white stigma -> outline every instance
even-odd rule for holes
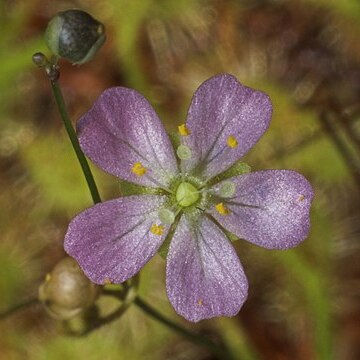
[[[188,146],[184,145],[181,145],[177,148],[176,152],[178,157],[183,160],[187,160],[187,159],[191,158],[192,154],[192,152],[190,148]]]
[[[230,181],[224,181],[220,186],[219,190],[219,195],[224,198],[228,198],[232,197],[235,193],[236,191],[236,187],[234,183]]]
[[[168,209],[164,208],[163,208],[158,211],[158,215],[161,222],[161,223],[165,224],[170,225],[174,222],[175,218],[175,213]]]

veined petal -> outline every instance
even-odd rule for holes
[[[171,242],[167,260],[166,272],[167,280],[167,293],[170,301],[178,314],[193,322],[218,316],[233,316],[237,314],[247,297],[248,283],[242,267],[235,251],[223,232],[219,229],[217,225],[206,217],[202,217],[196,225],[192,226],[185,214],[181,219]]]
[[[139,196],[129,196],[97,204],[76,216],[69,225],[64,244],[65,251],[77,261],[89,279],[98,284],[110,283],[120,283],[135,275],[156,252],[164,240],[168,231],[168,226],[162,224],[157,234],[152,231],[152,225],[160,226],[160,222],[157,217],[157,210],[165,202],[165,197],[153,195],[143,195]]]
[[[272,110],[271,102],[268,96],[262,92],[254,90],[239,83],[236,78],[228,74],[222,74],[209,79],[199,87],[194,95],[188,112],[186,126],[190,130],[190,135],[184,137],[184,144],[192,150],[192,158],[182,161],[183,168],[188,172],[195,171],[207,178],[212,177],[228,168],[243,156],[259,139],[268,127],[271,118]]]
[[[79,120],[77,128],[79,139],[82,149],[87,156],[102,169],[125,180],[151,187],[159,187],[158,181],[161,185],[166,186],[173,175],[177,174],[177,166],[173,148],[161,122],[153,108],[143,96],[134,90],[121,87],[116,87],[105,90],[89,111]],[[132,171],[135,163],[146,170],[137,174]]]
[[[284,249],[291,248],[297,245],[307,237],[310,226],[310,207],[313,196],[313,190],[308,181],[299,173],[286,170],[267,170],[242,175],[229,179],[236,185],[236,194],[230,199],[224,199],[224,205],[229,213],[221,214],[213,207],[210,212],[222,226],[236,235],[253,243],[268,249]],[[221,186],[220,182],[217,186]]]

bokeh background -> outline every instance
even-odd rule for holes
[[[108,42],[91,62],[80,67],[61,61],[61,85],[74,123],[105,88],[117,85],[135,88],[146,96],[156,109],[170,131],[184,121],[192,93],[206,79],[220,72],[231,72],[244,84],[268,92],[274,104],[273,120],[269,130],[244,160],[255,169],[293,169],[304,174],[315,187],[315,198],[312,210],[312,229],[309,238],[296,249],[285,251],[269,251],[240,240],[234,243],[250,282],[249,298],[237,317],[206,320],[194,325],[176,315],[166,299],[164,261],[157,255],[142,271],[140,292],[150,303],[174,320],[195,331],[223,341],[229,346],[237,359],[273,359],[277,360],[328,359],[355,360],[360,358],[360,229],[359,206],[360,158],[360,2],[356,0],[244,1],[236,0],[122,0],[86,1],[0,0],[0,312],[34,296],[45,275],[64,254],[62,244],[68,222],[77,213],[92,204],[83,176],[63,128],[45,74],[32,64],[31,55],[37,51],[47,51],[42,36],[48,20],[58,11],[76,7],[87,11],[106,25]],[[93,359],[215,359],[211,355],[149,318],[133,306],[118,320],[82,338],[67,336],[59,322],[49,317],[39,304],[22,309],[0,323],[0,360]],[[121,191],[117,180],[93,167],[102,197],[107,200],[119,196]]]

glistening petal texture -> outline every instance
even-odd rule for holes
[[[77,128],[81,148],[88,157],[102,169],[125,180],[147,186],[156,187],[160,186],[156,181],[163,185],[167,185],[171,177],[177,173],[177,166],[173,148],[160,120],[148,101],[140,94],[134,90],[121,87],[116,87],[105,90],[89,111],[79,120]],[[131,170],[134,164],[140,162],[147,170],[146,176],[137,176]]]
[[[251,173],[229,179],[236,185],[236,195],[230,199],[223,200],[226,207],[230,210],[230,214],[221,215],[213,207],[210,212],[219,222],[224,227],[238,236],[262,247],[270,249],[284,249],[291,248],[297,245],[307,237],[310,226],[310,207],[313,196],[313,190],[308,181],[299,173],[286,170],[270,170]]]
[[[153,223],[160,224],[157,215],[157,210],[164,203],[165,197],[150,195],[125,197],[97,204],[76,216],[69,225],[64,244],[65,251],[77,261],[89,279],[98,284],[103,284],[109,281],[113,283],[120,283],[135,275],[156,252],[164,240],[168,230],[166,227],[162,236],[153,234],[150,230]]]
[[[168,298],[178,314],[193,322],[218,316],[233,316],[237,314],[247,297],[248,283],[242,267],[234,249],[224,234],[215,223],[206,217],[202,217],[196,225],[191,225],[190,221],[183,214],[172,240],[168,254],[166,270]]]
[[[245,154],[259,139],[268,127],[271,118],[272,110],[271,102],[268,96],[262,92],[251,89],[239,83],[236,78],[228,74],[224,74],[213,77],[206,81],[199,87],[194,95],[188,112],[186,125],[192,134],[184,138],[184,143],[192,149],[192,158],[182,161],[182,166],[185,170],[195,172],[202,175],[206,178],[211,177],[225,170]],[[231,148],[227,143],[229,137],[236,141]]]

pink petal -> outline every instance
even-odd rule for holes
[[[87,156],[102,169],[125,180],[147,186],[158,187],[159,183],[164,186],[168,184],[172,176],[177,173],[177,165],[172,146],[163,126],[156,113],[147,100],[140,94],[134,90],[121,87],[116,87],[105,90],[92,107],[80,120],[77,127],[80,142],[82,149]],[[147,174],[143,176],[137,176],[131,171],[135,163],[141,163],[147,170]]]
[[[197,224],[193,224],[183,215],[171,243],[167,259],[167,293],[170,301],[178,314],[193,322],[218,316],[233,316],[237,314],[247,297],[248,283],[242,267],[234,249],[225,235],[213,222],[206,217],[201,218]]]
[[[222,200],[231,213],[227,215],[221,215],[213,208],[209,211],[221,225],[238,236],[258,245],[270,249],[284,249],[291,248],[297,245],[307,237],[310,226],[310,207],[313,196],[313,190],[308,181],[299,173],[286,170],[267,170],[246,174],[229,179],[236,185],[236,193],[233,198]]]
[[[254,90],[239,83],[236,78],[228,74],[222,74],[205,81],[197,90],[193,97],[188,113],[186,125],[192,134],[184,138],[184,143],[192,149],[193,155],[190,160],[183,160],[183,168],[189,172],[195,172],[202,175],[206,178],[211,177],[227,169],[244,155],[259,139],[268,127],[272,112],[272,107],[269,97],[260,91]],[[237,140],[237,145],[232,148],[226,144],[230,136]]]
[[[168,228],[164,227],[163,235],[155,235],[150,230],[152,225],[160,223],[157,217],[157,210],[165,202],[165,197],[150,195],[124,197],[97,204],[76,216],[69,225],[64,244],[65,250],[69,255],[75,258],[90,280],[98,284],[103,284],[107,282],[120,283],[135,275],[156,253],[166,236]]]

